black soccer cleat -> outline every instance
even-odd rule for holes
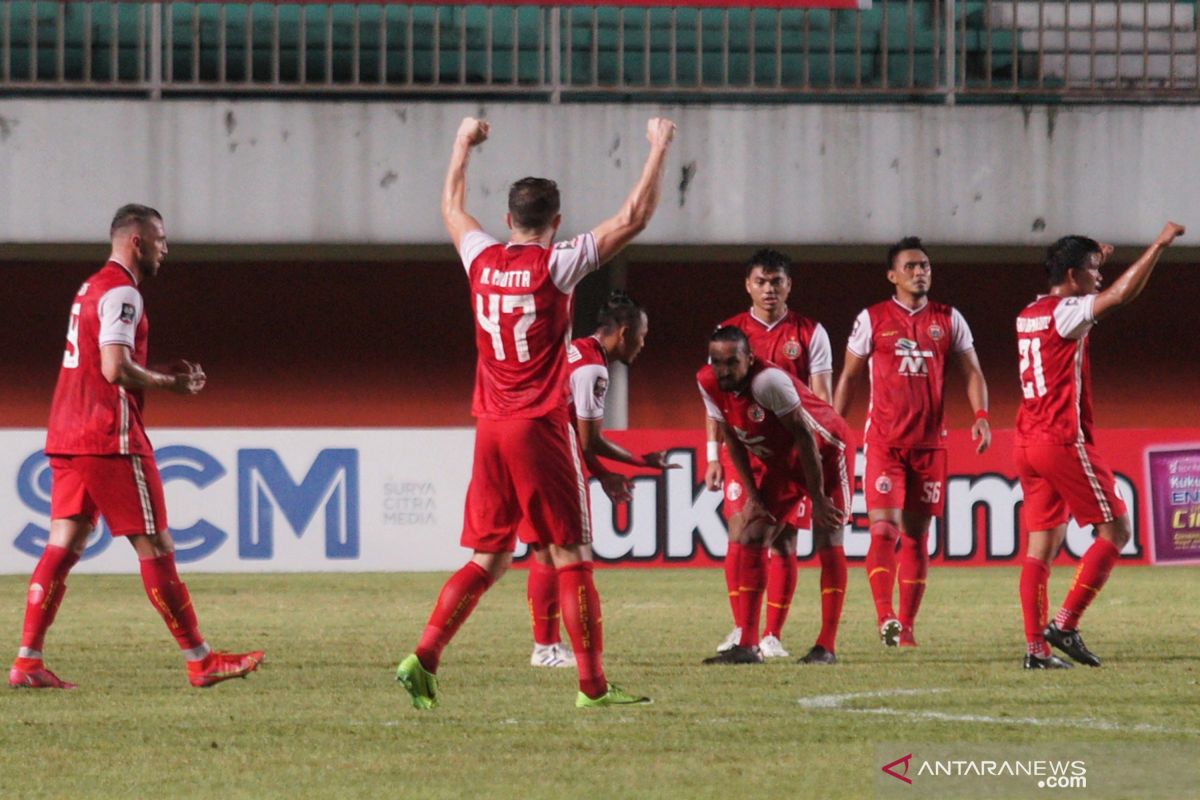
[[[1023,667],[1027,670],[1050,669],[1068,669],[1073,668],[1073,665],[1051,654],[1044,658],[1031,654],[1027,654],[1024,659]]]
[[[1087,648],[1078,630],[1066,631],[1059,628],[1055,622],[1051,622],[1043,631],[1043,636],[1047,642],[1065,653],[1075,661],[1082,664],[1093,667],[1101,666],[1101,660]]]
[[[798,663],[809,664],[831,665],[837,663],[837,659],[834,653],[819,645],[814,645],[807,654],[798,660]]]
[[[702,663],[706,665],[763,664],[764,658],[757,647],[749,647],[735,646],[724,652],[712,657],[704,659]]]

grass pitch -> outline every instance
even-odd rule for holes
[[[147,602],[136,576],[75,576],[46,648],[49,667],[81,687],[73,692],[7,691],[0,694],[0,798],[165,797],[343,798],[354,797],[686,798],[744,796],[874,797],[880,742],[1051,744],[1079,742],[1200,748],[1200,568],[1120,567],[1083,622],[1089,646],[1105,660],[1104,668],[1037,673],[1020,670],[1023,646],[1015,569],[933,569],[918,630],[919,650],[886,650],[879,645],[862,568],[853,568],[835,668],[796,665],[818,629],[817,570],[804,569],[784,638],[794,657],[757,667],[700,667],[731,626],[721,576],[717,570],[610,570],[597,573],[604,608],[607,671],[612,680],[655,699],[653,706],[583,711],[574,709],[575,671],[531,669],[523,571],[511,574],[489,593],[444,656],[441,671],[442,707],[418,713],[393,678],[395,663],[413,647],[445,574],[188,576],[204,633],[215,647],[267,650],[267,664],[250,678],[199,691],[189,687],[174,643]],[[27,577],[0,577],[0,634],[15,654]],[[1051,608],[1058,607],[1072,572],[1060,567],[1050,582]],[[812,698],[870,692],[875,696]]]

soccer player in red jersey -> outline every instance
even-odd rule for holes
[[[511,186],[506,221],[512,235],[507,245],[489,237],[464,207],[469,151],[489,137],[489,123],[466,117],[456,135],[442,195],[442,218],[460,255],[470,285],[478,354],[473,409],[477,424],[472,477],[465,504],[462,544],[475,552],[471,560],[445,583],[415,652],[401,661],[396,673],[417,708],[435,708],[439,702],[436,673],[442,651],[485,592],[510,566],[516,536],[536,550],[546,549],[556,569],[561,614],[574,648],[579,676],[578,708],[647,702],[608,683],[601,663],[602,639],[600,606],[585,548],[591,537],[582,459],[567,404],[567,348],[573,292],[579,281],[626,246],[648,223],[658,203],[666,154],[675,128],[667,119],[651,118],[646,129],[651,148],[640,177],[618,213],[588,233],[554,244],[560,222],[558,186],[548,179],[524,178]]]
[[[790,309],[787,304],[792,286],[790,258],[778,251],[762,247],[746,263],[745,286],[753,304],[750,309],[726,320],[721,326],[734,326],[744,331],[755,359],[771,362],[805,382],[816,395],[828,403],[832,396],[832,357],[828,334],[821,324]],[[789,656],[780,639],[797,583],[796,528],[809,526],[807,502],[802,502],[768,536],[770,554],[766,598],[766,620],[759,647],[765,658]],[[745,496],[726,449],[721,447],[719,424],[706,417],[707,453],[706,485],[711,492],[724,489],[723,514],[731,531],[744,529],[731,521],[744,508]],[[724,562],[727,593],[735,619],[738,606],[738,552],[742,543],[731,536]],[[837,585],[836,575],[846,573],[844,553],[840,545],[817,551],[822,567],[822,584]],[[741,634],[736,626],[716,650],[721,653],[737,644]],[[764,467],[752,456],[751,464],[757,476]],[[844,592],[845,579],[830,591]]]
[[[1024,669],[1064,668],[1072,666],[1051,654],[1050,643],[1079,663],[1098,668],[1101,662],[1086,646],[1077,628],[1079,619],[1106,582],[1131,534],[1131,521],[1112,474],[1094,447],[1088,335],[1094,325],[1136,298],[1145,287],[1164,249],[1185,232],[1183,227],[1170,221],[1143,255],[1103,292],[1100,268],[1111,254],[1112,247],[1082,236],[1065,236],[1049,248],[1045,262],[1050,289],[1021,311],[1016,321],[1022,401],[1017,418],[1015,459],[1024,497],[1022,512],[1028,533],[1028,544],[1020,580],[1020,595],[1027,646]],[[1061,609],[1047,626],[1047,589],[1051,562],[1065,539],[1069,514],[1081,525],[1094,525],[1096,538],[1083,557]]]
[[[64,355],[52,403],[45,451],[50,459],[52,482],[49,539],[30,581],[19,651],[8,676],[11,687],[75,688],[44,667],[43,642],[65,595],[69,570],[79,561],[99,514],[103,514],[113,535],[126,538],[137,554],[145,591],[183,652],[191,685],[203,688],[256,670],[263,658],[263,651],[235,654],[213,651],[200,633],[189,593],[176,571],[173,540],[169,534],[162,485],[142,419],[143,396],[146,389],[163,389],[190,396],[202,390],[207,379],[199,365],[180,360],[168,374],[146,368],[149,325],[138,286],[158,273],[168,250],[162,215],[147,206],[131,204],[118,209],[111,224],[111,253],[106,264],[82,284],[72,304]]]
[[[849,433],[845,421],[798,377],[754,356],[744,333],[736,326],[724,326],[711,335],[708,364],[698,372],[697,379],[708,416],[720,424],[734,468],[746,491],[743,512],[734,518],[739,547],[738,625],[742,634],[734,646],[703,662],[707,664],[762,663],[763,657],[759,649],[759,616],[767,579],[767,537],[804,497],[810,498],[814,545],[818,552],[842,545],[843,528],[850,508],[853,451],[847,445]],[[833,590],[822,573],[822,626],[816,642],[801,663],[834,664],[836,637],[845,592]],[[751,465],[751,455],[764,466],[757,474]]]
[[[857,317],[847,347],[845,363],[832,403],[840,415],[848,411],[856,385],[870,366],[871,395],[864,439],[865,455],[864,488],[872,538],[865,564],[876,609],[881,641],[887,646],[916,646],[914,624],[925,589],[928,566],[928,534],[931,517],[942,514],[946,476],[945,431],[943,425],[945,363],[949,355],[964,374],[968,399],[975,415],[971,433],[980,454],[990,445],[991,436],[987,413],[987,389],[967,323],[957,309],[928,299],[933,267],[919,238],[908,236],[889,249],[887,278],[895,287],[894,297],[863,310]],[[893,587],[899,579],[899,614],[893,608]]]
[[[635,466],[667,469],[677,465],[667,464],[665,450],[636,456],[603,436],[604,411],[609,381],[609,363],[615,360],[630,366],[641,350],[648,332],[648,318],[644,310],[622,291],[612,293],[598,313],[598,327],[592,335],[574,340],[567,349],[571,411],[582,446],[583,457],[591,475],[598,479],[604,492],[616,503],[631,500],[632,482],[628,477],[610,470],[601,462],[602,458]],[[527,600],[530,611],[534,643],[530,664],[536,667],[572,667],[577,665],[573,652],[561,642],[559,630],[559,610],[556,569],[547,548],[533,549],[527,582]]]

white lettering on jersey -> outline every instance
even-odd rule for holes
[[[1035,333],[1042,332],[1049,329],[1051,323],[1052,317],[1048,315],[1034,318],[1020,317],[1017,318],[1017,333]]]
[[[920,377],[927,376],[929,372],[927,360],[935,357],[934,351],[917,349],[917,343],[908,339],[901,339],[896,342],[895,349],[895,356],[900,359],[898,366],[898,374],[908,377]]]
[[[81,303],[76,303],[72,305],[67,336],[67,345],[65,349],[62,363],[63,367],[71,369],[77,368],[79,364],[78,337],[79,329],[79,317],[81,310]]]
[[[480,281],[482,285],[489,285],[501,288],[531,288],[531,273],[527,270],[519,270],[503,271],[484,268]]]
[[[773,455],[770,450],[761,444],[765,440],[765,436],[751,437],[749,433],[738,428],[734,427],[733,429],[738,439],[750,453],[763,460],[769,459]]]

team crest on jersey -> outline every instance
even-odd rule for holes
[[[787,359],[795,359],[801,354],[801,347],[799,342],[795,339],[791,339],[784,344],[783,353]]]
[[[748,410],[748,415],[751,420],[756,423],[761,423],[765,418],[765,412],[759,405],[751,405]]]
[[[132,323],[135,317],[136,311],[134,305],[126,303],[123,303],[121,308],[120,319],[121,322]]]
[[[927,329],[928,334],[930,338],[936,341],[942,338],[943,332],[939,324],[935,323],[931,323]]]
[[[736,502],[742,495],[742,487],[738,482],[732,481],[727,481],[725,491],[726,499],[732,502]]]
[[[875,488],[878,493],[882,494],[886,494],[890,493],[892,486],[890,479],[885,475],[880,475],[875,482]]]
[[[596,399],[600,400],[604,398],[606,394],[608,384],[608,380],[603,377],[598,377],[595,382],[593,389],[593,393]]]

